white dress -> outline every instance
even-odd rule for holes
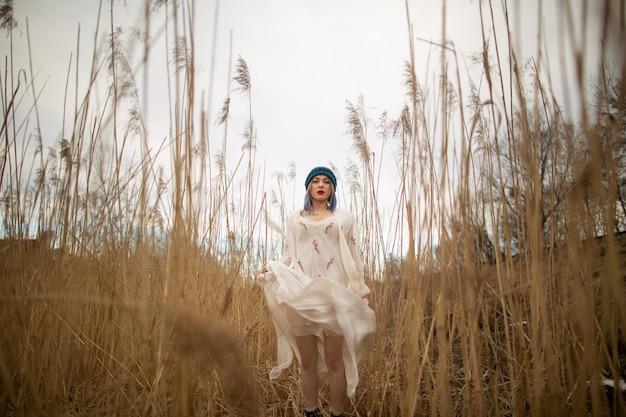
[[[277,335],[277,365],[270,371],[270,379],[277,379],[282,371],[291,365],[294,352],[300,362],[295,336],[318,335],[318,374],[326,370],[323,351],[323,335],[340,335],[344,337],[343,357],[346,374],[348,396],[353,397],[358,381],[357,365],[367,345],[372,339],[376,329],[375,314],[362,297],[371,292],[364,281],[356,224],[351,214],[344,210],[336,209],[332,216],[316,222],[298,212],[289,215],[285,237],[285,248],[281,260],[268,262],[267,273],[259,275],[258,281],[263,287]]]

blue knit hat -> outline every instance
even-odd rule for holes
[[[319,166],[312,169],[308,175],[305,182],[305,189],[308,189],[309,184],[315,176],[320,175],[324,175],[328,177],[331,181],[335,190],[337,189],[337,181],[335,176],[332,170],[326,167]]]

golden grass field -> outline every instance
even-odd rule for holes
[[[589,101],[583,98],[580,121],[567,121],[536,69],[543,62],[530,60],[523,71],[513,49],[505,58],[514,63],[511,79],[505,78],[499,51],[487,44],[475,58],[482,69],[480,80],[470,79],[467,93],[456,69],[443,71],[440,85],[433,88],[417,78],[412,54],[406,65],[407,104],[402,114],[384,126],[398,161],[399,181],[390,225],[381,219],[376,182],[379,168],[371,161],[362,103],[348,104],[346,120],[358,161],[342,178],[350,185],[353,174],[363,181],[343,196],[362,226],[366,276],[378,322],[376,337],[360,362],[360,381],[355,397],[347,402],[346,416],[626,416],[626,396],[618,386],[626,376],[626,78],[626,68],[610,50],[602,51]],[[2,76],[2,215],[4,236],[0,243],[0,415],[13,416],[301,416],[302,405],[297,364],[272,383],[267,376],[275,361],[276,339],[263,294],[254,279],[263,262],[280,252],[280,242],[263,221],[265,212],[279,222],[287,208],[272,206],[259,186],[252,126],[238,168],[224,167],[224,159],[208,153],[203,129],[190,126],[202,110],[193,106],[192,60],[177,61],[171,78],[185,88],[176,89],[176,121],[168,151],[174,171],[155,174],[155,158],[141,134],[142,158],[128,166],[124,149],[130,130],[116,132],[117,100],[122,100],[123,56],[106,52],[101,59],[119,70],[111,79],[111,104],[91,129],[79,124],[94,117],[89,106],[76,107],[75,134],[49,153],[36,138],[28,142],[35,152],[23,152],[18,107],[27,96],[12,83],[19,75],[6,71]],[[605,38],[624,39],[626,24],[611,16],[624,14],[623,2],[603,0]],[[252,87],[246,61],[238,59],[232,79],[244,92]],[[173,8],[171,31],[185,32],[187,23]],[[456,61],[450,47],[441,47],[441,69]],[[486,10],[482,30],[489,32],[491,2],[477,2]],[[493,100],[480,101],[477,87],[487,85]],[[388,240],[405,253],[388,253],[379,242]],[[229,96],[221,116],[226,144]],[[112,135],[113,148],[102,147],[102,135]],[[417,238],[437,232],[437,241]],[[492,40],[512,47],[510,38]],[[321,402],[328,411],[323,381]],[[96,99],[84,91],[85,103]]]
[[[21,248],[15,243],[2,249],[1,267],[2,279],[2,408],[10,415],[247,415],[288,416],[299,415],[301,404],[297,366],[273,383],[266,377],[275,360],[275,334],[265,307],[261,289],[234,277],[199,249],[185,246],[178,275],[171,270],[176,256],[149,248],[132,255],[125,248],[111,249],[97,258]],[[565,246],[556,255],[540,254],[537,259],[516,259],[496,265],[471,265],[440,272],[406,271],[401,280],[371,281],[373,309],[377,312],[379,331],[362,360],[360,385],[347,410],[349,415],[397,416],[414,415],[619,415],[624,408],[623,397],[610,398],[599,379],[620,377],[626,364],[626,348],[620,316],[623,299],[615,295],[623,291],[626,267],[626,238],[620,237]]]

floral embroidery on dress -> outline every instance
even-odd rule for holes
[[[308,231],[306,224],[305,225],[304,221],[300,220],[302,221],[299,221],[299,225],[304,228],[304,229]]]
[[[301,261],[299,259],[298,262],[297,262],[302,271],[304,272],[304,268]]]
[[[319,248],[318,250],[319,242],[318,244],[317,240],[313,240],[312,242],[312,246],[313,245],[316,252],[319,253],[320,253]]]
[[[352,244],[356,244],[356,240],[355,236],[351,236],[351,240]]]
[[[325,231],[325,233],[328,233],[328,230],[332,228],[334,226],[334,222],[328,222],[330,223],[326,226]]]
[[[333,266],[334,262],[334,257],[332,257],[329,260],[328,264],[327,262],[327,269],[329,269],[332,264]]]

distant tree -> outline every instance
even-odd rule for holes
[[[565,214],[566,198],[573,185],[573,163],[576,154],[573,137],[577,133],[572,124],[566,121],[554,99],[544,90],[531,60],[528,65],[534,72],[531,89],[526,89],[520,84],[519,103],[513,110],[510,124],[504,132],[501,128],[500,115],[490,101],[484,102],[480,97],[478,87],[472,86],[470,99],[472,152],[470,169],[473,175],[473,182],[467,185],[474,190],[466,199],[466,211],[457,215],[456,221],[462,220],[469,225],[462,230],[474,234],[474,255],[486,262],[493,260],[498,253],[515,254],[524,249],[530,227],[542,234],[544,244],[551,245],[566,238],[567,227]],[[533,96],[533,101],[526,99]]]
[[[566,230],[562,213],[564,200],[571,186],[572,170],[572,151],[569,139],[573,133],[571,125],[563,121],[558,112],[545,113],[537,112],[537,117],[528,114],[524,114],[525,110],[521,109],[516,112],[514,124],[515,131],[501,156],[506,161],[503,165],[505,174],[504,178],[498,178],[505,184],[497,184],[497,188],[505,191],[503,198],[503,216],[506,216],[510,229],[511,238],[518,242],[524,239],[524,235],[531,225],[528,224],[532,211],[537,210],[535,219],[543,235],[545,244],[551,244],[556,240],[566,239]]]
[[[593,101],[592,106],[595,114],[593,126],[589,130],[588,137],[584,145],[586,160],[586,173],[592,174],[601,190],[599,197],[601,201],[615,201],[615,207],[608,207],[613,217],[604,221],[614,224],[613,229],[618,232],[626,230],[626,81],[626,67],[623,66],[616,71],[604,65],[592,86]],[[592,187],[592,181],[585,181],[584,186]],[[603,223],[601,228],[605,229],[612,226]],[[590,199],[590,192],[586,192],[585,196]]]
[[[499,156],[502,168],[501,175],[493,177],[491,181],[495,195],[499,195],[501,208],[500,226],[507,222],[509,233],[504,239],[507,245],[523,250],[524,242],[531,227],[538,227],[542,234],[544,244],[550,246],[566,240],[574,230],[578,231],[581,238],[589,237],[588,233],[598,236],[615,231],[626,231],[626,87],[623,81],[623,69],[620,77],[604,69],[594,84],[594,100],[591,106],[596,116],[590,126],[576,126],[564,119],[558,105],[544,93],[541,83],[536,83],[538,101],[532,105],[523,103],[515,110],[512,129],[507,138],[500,141],[501,146]],[[585,229],[573,216],[571,202],[580,202],[585,212],[584,220],[589,223]]]

